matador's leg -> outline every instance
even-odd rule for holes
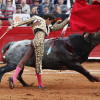
[[[14,74],[12,78],[11,76],[9,79],[9,86],[12,90],[14,88],[14,84],[18,75],[19,74],[21,70],[28,61],[32,56],[34,52],[34,49],[32,45],[32,41],[31,44],[31,46],[30,47],[24,56],[18,64],[17,66]]]
[[[38,31],[36,34],[34,39],[33,40],[33,44],[35,49],[35,53],[36,67],[36,73],[37,73],[41,74],[42,72],[42,59],[44,51],[44,43],[45,33],[41,31]]]
[[[30,47],[27,51],[24,56],[18,64],[17,66],[18,66],[22,69],[24,66],[34,54],[34,51],[33,42],[31,42]]]
[[[44,43],[45,33],[42,31],[38,31],[36,34],[34,40],[33,38],[33,42],[35,50],[35,54],[36,68],[36,73],[38,81],[39,88],[44,88],[43,83],[42,85],[41,75],[40,75],[42,72],[42,59],[44,51]]]

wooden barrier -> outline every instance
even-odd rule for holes
[[[2,61],[2,59],[3,53],[2,55],[1,51],[5,44],[6,45],[8,42],[15,41],[23,40],[27,39],[32,40],[34,37],[34,35],[31,27],[15,27],[17,28],[13,28],[13,30],[9,31],[0,41],[0,61]],[[100,45],[98,46],[91,52],[90,57],[100,57],[100,51],[99,53],[100,49]],[[59,37],[61,36],[61,34],[62,30],[54,32],[53,33],[52,31],[48,37],[45,38]],[[74,31],[69,28],[68,28],[64,36],[65,37],[69,36],[71,34],[76,34],[74,33],[82,34],[82,32],[80,32]],[[3,26],[2,28],[1,26],[0,33],[0,38],[2,35],[2,33],[3,35],[6,30],[7,30],[8,26]]]

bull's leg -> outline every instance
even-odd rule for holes
[[[22,78],[22,75],[24,68],[23,68],[18,75],[17,78],[23,86],[31,86],[25,82]]]
[[[28,87],[32,86],[32,84],[28,84],[22,79],[22,75],[24,68],[23,68],[18,75],[17,78],[24,87]]]
[[[83,68],[81,64],[79,63],[73,63],[70,67],[71,70],[74,70],[82,74],[86,77],[87,77],[88,80],[92,82],[100,82],[100,81],[99,77],[94,76],[90,74],[90,72]]]
[[[8,65],[10,64],[6,65],[2,67],[0,67],[0,81],[1,83],[2,76],[7,72],[9,72],[15,70],[16,66],[16,64],[14,64]]]

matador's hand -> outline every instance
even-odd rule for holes
[[[8,31],[12,30],[13,28],[13,26],[9,26],[7,30]]]

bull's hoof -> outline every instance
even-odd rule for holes
[[[96,82],[100,82],[100,78],[98,77],[94,77],[96,78]]]
[[[9,77],[9,85],[10,89],[13,89],[14,88],[13,77]]]
[[[45,89],[45,87],[39,86],[37,87],[40,89]]]
[[[100,78],[95,76],[89,81],[94,82],[100,82]]]

